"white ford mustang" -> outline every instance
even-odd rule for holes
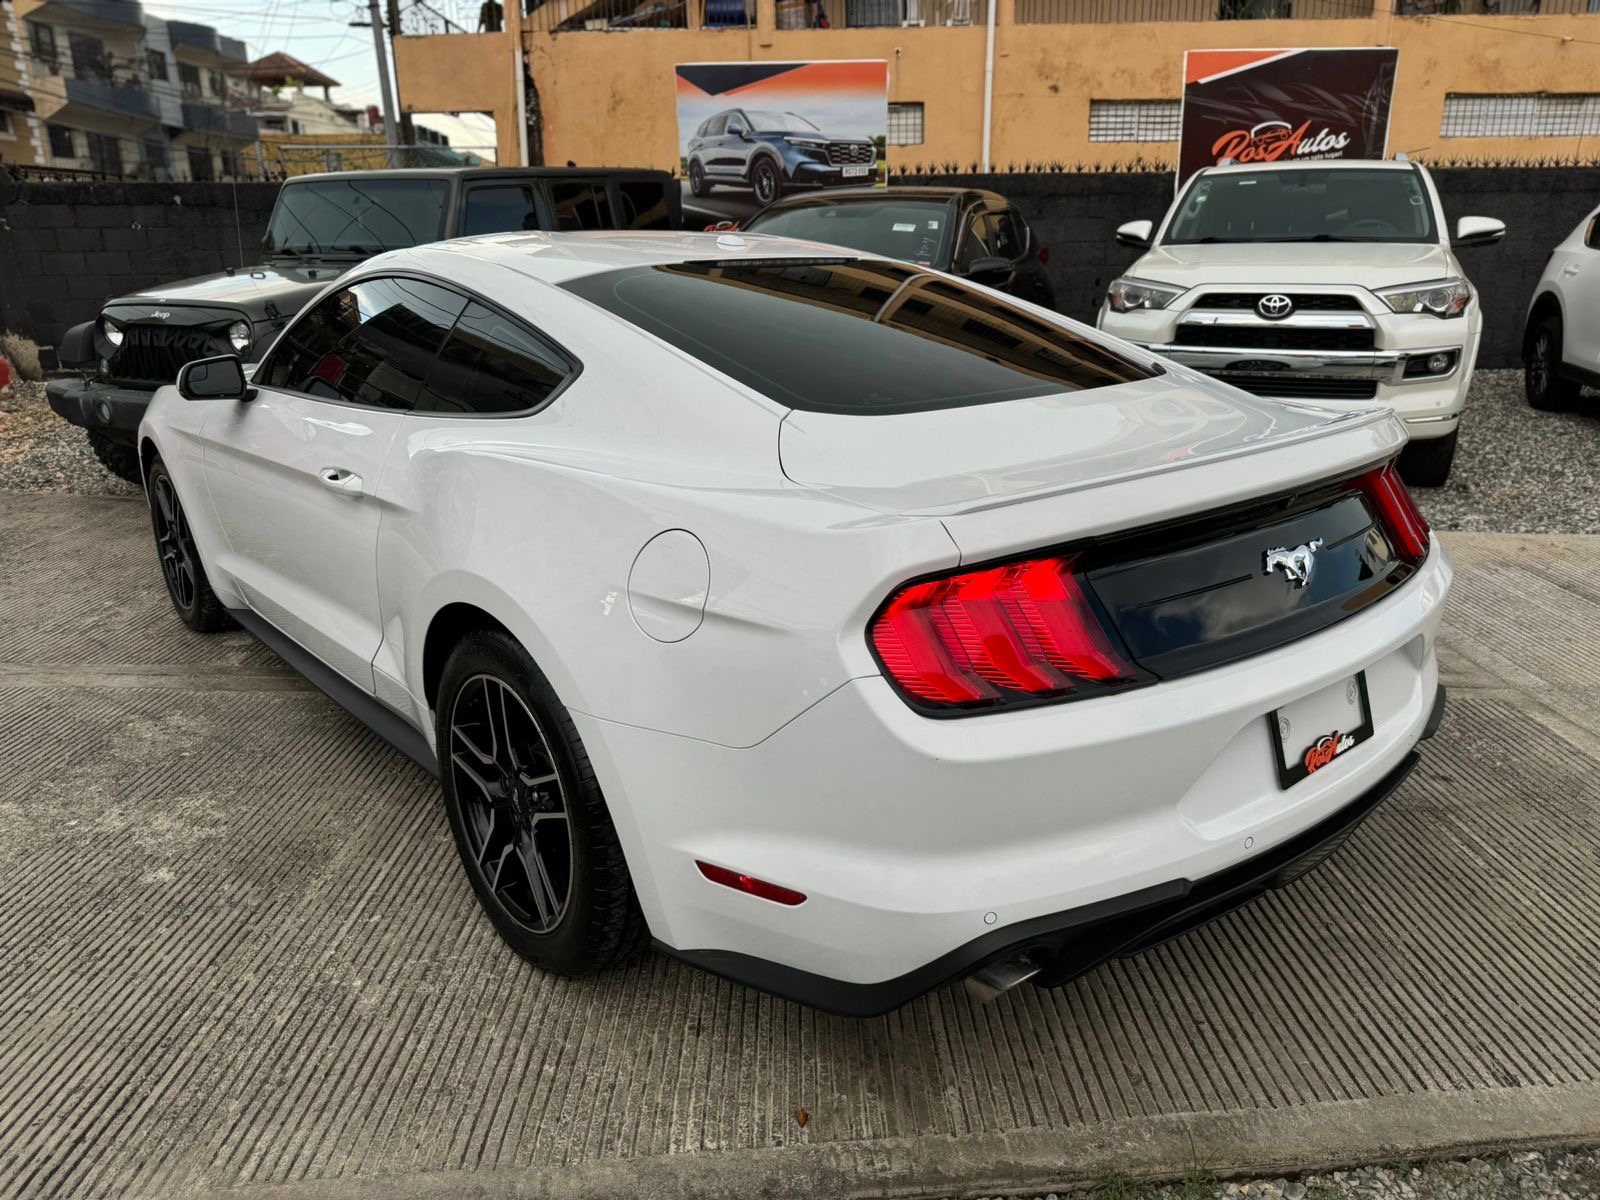
[[[471,887],[505,941],[541,968],[572,974],[612,965],[648,943],[725,976],[839,1013],[876,1014],[959,977],[996,992],[1028,978],[1048,987],[1205,921],[1314,866],[1404,778],[1444,710],[1433,645],[1452,570],[1391,466],[1406,435],[1387,410],[1337,412],[1254,397],[1053,314],[935,272],[778,238],[503,234],[383,254],[341,279],[289,324],[249,381],[229,357],[190,364],[152,403],[139,437],[154,530],[173,604],[196,630],[242,623],[439,779]]]

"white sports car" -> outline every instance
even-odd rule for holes
[[[173,604],[196,630],[242,623],[438,778],[470,884],[505,941],[541,968],[572,974],[609,966],[648,944],[742,982],[843,1014],[873,1015],[963,976],[994,993],[1028,978],[1048,987],[1212,918],[1313,866],[1405,777],[1444,710],[1433,647],[1452,569],[1392,468],[1406,435],[1394,415],[1259,399],[1049,312],[936,272],[781,238],[616,234],[491,236],[384,254],[340,279],[291,322],[249,380],[231,357],[192,363],[151,404],[139,441],[154,530]]]

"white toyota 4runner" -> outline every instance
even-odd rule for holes
[[[1261,396],[1311,400],[1329,407],[1369,407],[1376,399],[1403,418],[1411,439],[1400,460],[1402,475],[1414,485],[1437,486],[1447,481],[1483,325],[1477,295],[1456,259],[1434,182],[1421,165],[1401,161],[1331,160],[1305,163],[1212,167],[1193,176],[1159,225],[1135,220],[1118,228],[1118,242],[1148,251],[1110,287],[1096,322],[1101,329]],[[1467,215],[1456,224],[1454,247],[1492,244],[1505,234],[1501,221]]]

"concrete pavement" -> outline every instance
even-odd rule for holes
[[[1052,1187],[1106,1174],[1304,1167],[1513,1142],[1600,1140],[1600,653],[1600,537],[1451,536],[1460,572],[1442,660],[1452,710],[1415,776],[1316,874],[1224,921],[1051,993],[1025,987],[984,1008],[950,988],[873,1022],[828,1018],[652,956],[608,977],[576,982],[542,978],[504,949],[478,912],[456,862],[433,785],[244,635],[193,636],[169,613],[138,501],[0,496],[0,1195],[11,1196],[909,1196]]]

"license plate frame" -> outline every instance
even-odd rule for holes
[[[1352,675],[1268,713],[1269,739],[1281,789],[1289,789],[1369,739],[1375,730],[1365,670]],[[1351,714],[1360,719],[1353,728],[1349,728]]]

